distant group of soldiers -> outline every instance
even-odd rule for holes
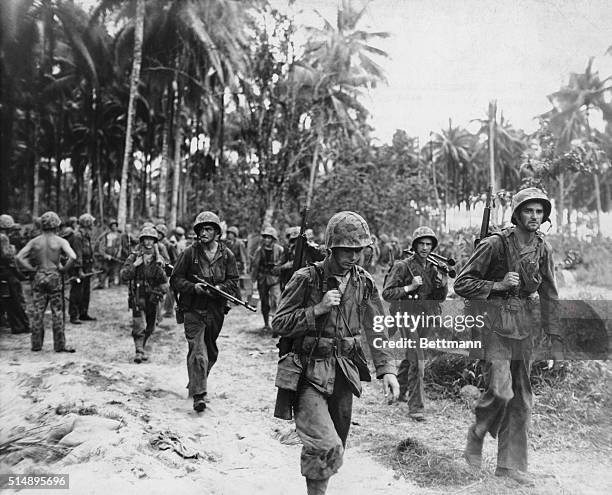
[[[335,214],[327,224],[323,246],[316,245],[313,236],[293,226],[286,230],[285,246],[280,245],[278,231],[269,225],[261,231],[261,242],[250,251],[239,235],[238,227],[229,227],[223,240],[222,222],[216,212],[202,211],[193,222],[194,239],[190,244],[178,228],[168,240],[168,230],[146,223],[127,249],[114,221],[100,244],[107,278],[112,282],[119,276],[128,283],[136,364],[148,359],[147,344],[161,312],[176,304],[176,321],[183,324],[187,343],[188,389],[196,412],[206,410],[209,374],[219,355],[217,340],[230,307],[228,297],[240,298],[248,270],[259,291],[264,328],[281,337],[276,385],[292,399],[287,404],[302,443],[301,468],[309,495],[325,494],[330,477],[340,469],[351,422],[353,396],[361,396],[361,382],[372,380],[362,345],[362,336],[369,345],[376,372],[389,400],[407,400],[409,416],[418,421],[425,421],[423,348],[408,348],[398,370],[389,347],[373,345],[374,336],[388,343],[391,335],[373,332],[373,317],[388,314],[382,300],[389,301],[391,313],[403,310],[439,314],[448,292],[449,278],[432,256],[438,245],[438,238],[430,227],[419,227],[410,240],[411,251],[406,255],[392,239],[372,237],[366,220],[357,213],[346,211]],[[481,467],[483,442],[487,431],[498,440],[497,474],[528,486],[534,483],[527,471],[527,438],[532,402],[529,374],[535,321],[532,300],[539,295],[542,328],[549,337],[554,354],[559,354],[563,346],[556,307],[557,295],[551,249],[537,229],[550,218],[551,203],[543,192],[531,187],[516,194],[512,202],[512,226],[482,239],[455,281],[454,291],[466,299],[466,311],[475,311],[477,301],[485,301],[489,316],[483,334],[487,388],[476,404],[476,420],[469,428],[464,456],[471,466]],[[19,269],[33,271],[34,315],[32,326],[32,350],[41,350],[43,337],[42,312],[51,303],[55,351],[71,351],[64,339],[61,317],[64,274],[71,276],[70,317],[72,322],[94,319],[89,315],[89,280],[94,260],[90,234],[94,219],[86,213],[60,237],[60,218],[51,211],[41,216],[41,232],[16,254],[7,237],[12,221],[7,215],[0,216],[0,291],[2,307],[15,334],[28,330],[27,318],[11,301],[21,301]],[[381,266],[388,270],[381,296],[371,273]],[[300,234],[305,237],[301,253],[295,253]],[[427,328],[419,326],[416,337],[427,337]],[[293,259],[304,260],[295,273]]]

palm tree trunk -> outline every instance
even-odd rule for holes
[[[38,125],[38,119],[35,115],[34,120],[33,141],[31,149],[33,164],[33,194],[32,217],[38,217],[40,212],[40,195],[41,191],[40,180],[40,160],[37,152],[38,146],[37,148]],[[30,114],[31,116],[31,109]]]
[[[173,230],[176,226],[178,210],[178,204],[180,181],[182,165],[181,162],[181,148],[183,136],[181,121],[181,113],[182,100],[178,86],[178,75],[175,71],[174,98],[173,103],[174,125],[174,149],[173,172],[173,178],[170,213],[169,224],[169,229]]]
[[[165,220],[167,195],[167,182],[169,155],[169,135],[171,131],[170,126],[170,118],[167,117],[163,126],[162,145],[162,157],[160,167],[159,186],[157,202],[158,207],[157,210],[157,215],[163,221]]]
[[[127,186],[129,175],[128,173],[131,161],[133,141],[133,130],[135,118],[135,105],[140,75],[140,71],[142,59],[142,46],[144,30],[144,26],[145,4],[144,0],[137,0],[136,7],[136,22],[134,36],[134,47],[132,69],[130,80],[130,93],[129,97],[126,135],[122,168],[120,193],[118,209],[118,223],[121,230],[125,229],[126,220]]]

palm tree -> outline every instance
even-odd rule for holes
[[[369,113],[359,100],[363,90],[373,88],[378,84],[385,81],[384,71],[372,56],[387,58],[387,53],[371,44],[371,40],[387,39],[389,32],[366,32],[359,29],[358,25],[366,11],[367,5],[360,9],[356,8],[350,0],[343,0],[338,9],[335,26],[317,12],[323,23],[323,28],[308,27],[309,37],[306,44],[303,62],[308,69],[297,73],[303,76],[295,82],[310,90],[313,103],[309,112],[314,124],[316,138],[307,197],[307,206],[309,206],[312,198],[319,154],[323,154],[323,162],[326,167],[325,144],[326,136],[332,136],[336,134],[345,139],[357,138],[364,141],[360,126],[356,122],[364,122]]]
[[[593,58],[591,56],[583,73],[571,73],[568,84],[548,97],[554,109],[540,116],[550,121],[552,129],[558,140],[559,150],[568,151],[573,140],[583,138],[592,143],[593,138],[589,121],[589,113],[592,108],[601,110],[608,122],[612,122],[612,113],[610,105],[605,101],[605,95],[610,93],[612,88],[609,84],[612,80],[612,76],[600,80],[598,72],[592,70]],[[592,173],[594,185],[594,192],[597,216],[598,232],[600,227],[601,202],[599,176],[598,168],[593,168]],[[561,210],[564,205],[560,205]]]
[[[466,130],[458,126],[454,128],[449,118],[449,127],[438,133],[433,133],[431,141],[431,146],[432,162],[445,166],[445,201],[446,205],[450,205],[452,195],[452,202],[457,204],[463,199],[467,199],[469,192],[468,177],[473,160],[475,141],[475,137]],[[462,195],[459,194],[460,188],[458,183],[462,182]]]
[[[117,217],[120,229],[124,230],[127,218],[127,202],[128,182],[132,152],[133,138],[132,134],[134,126],[136,101],[140,79],[140,72],[142,60],[142,51],[144,27],[145,5],[145,0],[137,0],[136,5],[136,11],[134,35],[134,40],[133,59],[130,80],[130,87],[125,142],[122,169],[121,175],[120,192]]]

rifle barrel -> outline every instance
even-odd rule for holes
[[[205,280],[199,277],[194,275],[193,277],[196,282],[204,284],[208,289],[212,291],[216,294],[220,296],[233,303],[240,305],[253,312],[257,312],[257,309],[246,302],[241,300],[226,292],[216,287]]]

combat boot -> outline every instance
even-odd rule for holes
[[[194,394],[193,399],[193,409],[197,412],[201,412],[205,410],[206,409],[206,405],[205,400],[204,398],[205,394]]]
[[[463,456],[466,460],[470,466],[480,469],[482,464],[482,458],[483,438],[478,437],[474,430],[474,426],[470,426],[467,437],[467,441]]]
[[[526,473],[513,469],[498,467],[495,472],[495,476],[501,477],[508,478],[513,480],[519,484],[525,486],[535,486],[535,481]]]
[[[325,495],[329,479],[318,480],[306,478],[307,490],[307,495]]]

